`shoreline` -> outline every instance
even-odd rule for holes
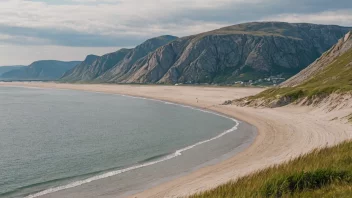
[[[198,111],[215,115],[233,121],[234,125],[233,127],[226,130],[209,139],[203,140],[189,146],[178,149],[174,153],[170,153],[154,161],[153,160],[143,163],[130,166],[123,169],[119,169],[110,171],[105,173],[96,175],[91,177],[84,180],[78,180],[74,182],[61,186],[50,188],[27,196],[24,198],[31,198],[49,196],[58,192],[77,187],[93,182],[99,182],[99,180],[108,179],[106,178],[117,176],[120,174],[149,166],[163,162],[177,157],[183,155],[183,153],[189,150],[204,144],[217,140],[230,133],[234,133],[239,129],[240,121],[226,115],[213,111],[206,109],[202,109],[195,107],[161,100],[135,96],[124,95],[116,93],[95,92],[91,91],[82,91],[85,92],[97,93],[99,94],[116,95],[124,97],[128,97],[136,99],[144,100],[148,100],[156,102],[163,103],[170,105],[176,105],[183,108],[187,108]],[[226,153],[222,154],[222,156],[209,160],[209,161],[192,168],[196,170],[203,167],[207,164],[212,164],[213,161],[216,162],[222,161],[222,158],[226,158],[223,156],[232,155],[229,153],[236,153],[240,152],[245,149],[251,144],[247,142],[253,142],[256,136],[256,133],[254,136],[241,143],[240,145],[235,147],[233,151]],[[11,86],[13,87],[30,88],[34,87],[18,86]],[[129,195],[134,194],[130,192],[126,192],[121,196],[125,195]],[[177,175],[171,176],[171,178],[176,178],[181,175],[175,174]],[[58,90],[72,90],[70,89],[55,89]],[[37,88],[40,89],[52,89],[50,88]]]
[[[319,110],[306,107],[286,107],[274,109],[255,109],[247,107],[226,106],[218,105],[225,101],[254,94],[259,92],[263,89],[249,88],[221,88],[197,87],[149,86],[113,85],[77,84],[33,83],[0,83],[0,85],[16,85],[28,87],[53,88],[59,88],[88,91],[97,91],[105,93],[116,93],[120,94],[154,99],[192,106],[202,109],[208,109],[227,116],[244,121],[254,126],[258,129],[258,133],[253,143],[245,150],[226,160],[213,165],[201,168],[186,175],[156,186],[134,195],[132,197],[176,197],[185,196],[211,189],[219,185],[270,166],[282,163],[300,155],[304,154],[316,148],[334,145],[352,137],[351,126],[338,121],[331,121],[338,113],[324,113],[323,110]],[[199,102],[195,98],[199,98]]]

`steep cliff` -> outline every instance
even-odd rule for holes
[[[133,49],[122,49],[115,52],[111,53],[98,57],[93,58],[88,56],[86,60],[76,67],[67,73],[62,77],[61,81],[72,82],[80,82],[101,81],[103,82],[108,80],[106,79],[113,79],[117,77],[122,76],[136,61],[145,56],[149,53],[162,46],[177,38],[173,36],[161,36],[154,38],[150,39]]]

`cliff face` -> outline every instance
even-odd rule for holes
[[[22,67],[18,69],[12,70],[8,72],[2,74],[1,77],[2,79],[11,80],[57,80],[66,72],[74,67],[81,62],[79,61],[73,61],[67,62],[52,60],[43,60],[41,61],[37,61],[26,67]]]
[[[318,59],[313,62],[313,63],[293,77],[281,84],[281,87],[292,87],[297,86],[315,77],[318,73],[322,71],[333,62],[340,56],[345,53],[352,48],[352,32],[349,32],[334,45],[331,49],[326,52]]]
[[[352,107],[352,31],[343,36],[336,44],[313,63],[293,77],[288,80],[278,87],[268,89],[256,95],[234,101],[235,104],[242,105],[257,106],[278,107],[293,103],[303,105],[318,106],[330,111],[337,109],[346,109]]]
[[[163,36],[150,39],[133,49],[122,49],[115,52],[104,55],[100,57],[91,58],[87,57],[86,60],[72,70],[68,72],[62,77],[61,81],[76,82],[91,82],[89,81],[104,82],[108,79],[113,79],[124,74],[136,61],[145,56],[159,47],[168,43],[176,39],[176,37],[172,36]]]
[[[152,50],[141,51],[144,53],[137,53],[138,47],[132,50],[122,60],[118,60],[114,66],[96,78],[96,81],[114,83],[232,83],[239,80],[244,81],[254,80],[275,75],[283,75],[292,76],[310,64],[325,51],[338,41],[350,28],[326,25],[304,24],[294,24],[278,22],[262,22],[258,23],[249,23],[232,26],[192,36],[180,38],[171,42],[167,42]],[[133,56],[130,54],[138,54],[138,56]],[[79,77],[76,81],[83,80]]]

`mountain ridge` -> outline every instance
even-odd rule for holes
[[[58,80],[65,72],[74,67],[81,62],[79,61],[68,61],[48,60],[39,60],[41,61],[36,61],[31,64],[28,66],[6,72],[1,75],[1,79],[10,80]]]
[[[85,82],[118,83],[154,83],[165,84],[188,83],[192,84],[197,83],[232,84],[239,80],[248,82],[263,79],[272,76],[292,76],[310,64],[335,43],[352,28],[333,25],[320,25],[304,23],[266,22],[252,22],[230,26],[198,34],[171,40],[143,54],[132,61],[116,60],[114,66],[94,72],[101,74],[84,80],[79,72],[68,74],[60,80],[64,82]]]
[[[278,87],[269,89],[257,95],[244,98],[234,101],[234,103],[243,106],[255,106],[278,107],[290,104],[311,105],[315,106],[324,105],[330,111],[333,109],[341,109],[349,107],[352,107],[352,30],[344,36],[332,47],[328,50],[319,58],[314,62],[296,75],[289,79]],[[231,102],[227,102],[228,105]]]
[[[61,78],[61,81],[68,82],[90,82],[88,81],[102,82],[105,80],[100,76],[105,76],[105,78],[113,78],[113,74],[120,71],[119,69],[128,67],[133,64],[139,59],[145,56],[152,51],[165,44],[177,38],[169,35],[165,35],[149,39],[141,44],[132,49],[127,49],[123,48],[115,52],[109,53],[102,56],[96,58],[96,60],[90,63],[84,61],[79,65],[68,72]],[[110,74],[105,72],[110,71]]]
[[[11,66],[0,66],[0,76],[5,73],[10,71],[13,70],[19,69],[23,67],[27,67],[24,65],[15,65]]]

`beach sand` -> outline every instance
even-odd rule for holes
[[[282,163],[317,148],[334,145],[352,138],[352,125],[348,124],[342,117],[346,116],[348,112],[352,112],[350,107],[339,110],[329,112],[322,108],[318,108],[295,106],[292,105],[275,109],[259,108],[239,107],[232,105],[219,105],[225,101],[243,97],[255,94],[263,90],[259,88],[241,88],[174,86],[152,86],[76,84],[38,83],[14,82],[12,83],[0,83],[0,86],[19,86],[49,88],[67,89],[113,93],[144,97],[189,105],[214,111],[245,121],[257,127],[258,131],[258,135],[252,145],[242,152],[224,161],[197,170],[191,173],[158,185],[130,197],[181,197],[208,190],[229,181],[270,166]]]

